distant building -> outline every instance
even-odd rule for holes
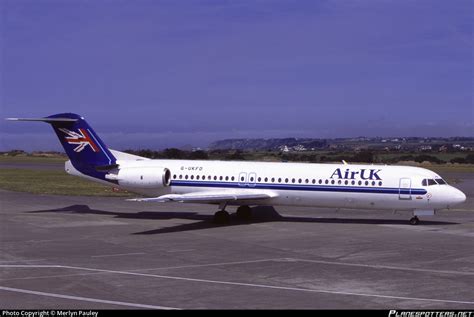
[[[284,152],[288,152],[290,151],[287,145],[282,145],[284,146],[280,146],[279,149],[280,151]]]
[[[307,150],[304,146],[299,144],[299,145],[294,146],[293,149],[295,151],[305,151]]]

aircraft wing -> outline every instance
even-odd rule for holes
[[[244,191],[210,191],[196,192],[185,194],[168,194],[153,198],[142,198],[130,199],[127,201],[150,202],[181,202],[194,203],[192,202],[201,203],[217,203],[234,201],[257,200],[269,199],[277,196],[278,195],[272,192],[255,190],[256,191],[246,190]]]

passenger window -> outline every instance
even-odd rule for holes
[[[272,178],[271,180],[272,184],[275,180],[275,178]]]
[[[285,180],[285,183],[288,183],[289,181],[289,179],[287,177]]]
[[[379,184],[379,186],[382,186],[382,181],[380,181]]]
[[[223,176],[220,176],[219,179],[221,182],[223,180]]]
[[[234,181],[235,177],[233,176],[232,175],[231,180]]]
[[[182,179],[182,175],[179,175],[179,179]]]
[[[335,184],[335,180],[331,180],[331,184]]]
[[[329,182],[326,178],[325,183],[325,184],[329,184],[327,183]]]
[[[200,178],[199,174],[198,176],[197,174],[196,179],[199,180]]]
[[[298,183],[302,183],[302,179],[300,179],[299,178]]]
[[[344,184],[345,182],[345,185],[348,185],[348,180],[345,180]]]
[[[281,183],[282,181],[282,179],[280,178],[278,178],[278,182]],[[272,179],[272,183],[274,181],[273,177]]]
[[[254,178],[252,176],[250,179],[250,182],[253,182],[254,180]]]
[[[268,182],[268,178],[266,176],[264,180],[266,182]]]
[[[194,179],[194,175],[192,175],[190,177],[192,181]]]
[[[368,186],[369,182],[367,181],[365,181],[365,185]]]
[[[375,183],[377,182],[373,181],[372,182],[372,186],[375,186]]]
[[[188,179],[188,175],[185,175],[185,179]]]
[[[318,182],[320,184],[322,184],[322,180],[320,178]]]
[[[261,177],[258,177],[258,182],[261,182]]]
[[[226,175],[225,180],[228,181],[229,179],[228,175],[227,177]]]
[[[217,176],[214,176],[214,180],[217,180]]]
[[[359,180],[358,183],[358,185],[362,185],[362,181]]]

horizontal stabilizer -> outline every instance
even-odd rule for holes
[[[78,121],[78,119],[70,118],[6,118],[6,120],[11,121],[37,121],[50,123],[63,122],[74,122]]]

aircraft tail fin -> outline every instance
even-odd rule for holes
[[[104,179],[105,172],[116,167],[116,158],[95,132],[89,125],[84,118],[76,114],[70,113],[61,113],[42,118],[9,118],[6,120],[15,121],[36,121],[45,122],[51,124],[72,164],[78,171],[89,176]]]

